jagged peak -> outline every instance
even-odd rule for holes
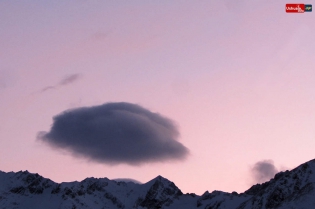
[[[31,174],[28,170],[22,171],[24,170],[21,170],[15,173],[20,174]]]
[[[290,185],[284,182],[291,182],[292,185],[294,181],[294,184],[302,186],[310,182],[315,182],[315,176],[311,174],[315,172],[315,159],[313,159],[298,166],[291,170],[281,171],[276,174],[275,174],[274,178],[273,178],[268,181],[261,184],[257,184],[252,186],[247,190],[244,193],[248,195],[257,195],[265,193],[268,190],[274,187],[276,187],[280,185],[281,187],[285,187],[285,185],[289,186]]]
[[[204,196],[209,194],[209,191],[208,190],[204,192],[201,196]]]
[[[306,170],[304,169],[311,168],[313,170],[315,170],[315,159],[313,159],[311,160],[306,162],[298,166],[291,171],[297,170],[300,169]]]
[[[21,171],[15,172],[10,172],[14,174],[15,174],[15,175],[20,177],[25,176],[31,176],[37,178],[42,178],[47,179],[49,178],[45,178],[41,175],[37,173],[33,173],[28,171],[28,170],[23,171],[22,169]]]
[[[154,178],[143,185],[150,185],[150,186],[154,184],[160,184],[167,185],[172,184],[176,185],[175,184],[166,178],[162,177],[164,176],[158,175],[158,176]]]
[[[151,180],[151,181],[155,181],[166,182],[172,182],[170,181],[166,178],[160,175],[158,175],[158,176]]]
[[[109,207],[115,204],[115,208],[133,208],[137,207],[146,208],[181,208],[184,204],[186,208],[230,208],[231,204],[238,208],[259,208],[263,209],[268,208],[275,208],[282,204],[289,204],[294,203],[292,208],[301,203],[301,197],[305,197],[309,204],[313,204],[312,196],[314,196],[315,180],[315,159],[300,165],[292,170],[277,173],[271,180],[262,184],[258,184],[253,186],[244,193],[239,194],[235,192],[230,193],[216,190],[211,192],[207,191],[201,196],[191,193],[183,194],[179,188],[171,181],[160,175],[154,178],[145,184],[138,185],[119,182],[119,179],[97,178],[92,177],[87,178],[80,182],[77,181],[59,184],[50,182],[42,179],[42,176],[27,171],[11,172],[7,173],[0,171],[0,175],[1,179],[0,186],[4,192],[1,194],[6,198],[12,198],[7,203],[6,208],[12,208],[19,204],[23,204],[24,200],[19,202],[16,196],[20,195],[21,199],[31,197],[41,198],[45,199],[47,194],[54,195],[54,198],[58,199],[65,204],[73,204],[72,208],[81,208],[72,199],[81,200],[80,204],[90,208],[95,208],[90,203],[104,202],[105,207]],[[47,201],[47,206],[51,203]],[[58,207],[56,202],[56,208]],[[46,194],[43,196],[39,195]]]

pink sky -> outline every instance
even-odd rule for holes
[[[0,2],[0,170],[7,171],[27,170],[38,173],[57,182],[81,180],[87,177],[132,178],[144,182],[161,175],[173,181],[184,192],[194,192],[201,195],[205,190],[244,191],[252,184],[250,169],[259,160],[272,159],[278,169],[291,168],[314,158],[315,136],[315,13],[291,14],[284,13],[286,1],[240,1],[236,4],[233,0],[215,1],[69,1],[64,2],[44,1],[13,1],[5,0]],[[179,162],[152,163],[140,166],[121,165],[113,166],[85,161],[52,149],[36,141],[38,131],[48,131],[52,123],[52,117],[66,109],[121,101],[135,103],[175,120],[180,128],[180,142],[190,149],[191,153],[187,160]],[[56,85],[67,76],[73,74],[81,74],[75,82],[42,92],[43,88]],[[314,0],[303,3],[315,4]]]

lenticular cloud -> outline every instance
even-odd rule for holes
[[[122,163],[134,165],[150,162],[154,162],[170,160],[183,160],[188,154],[188,149],[178,141],[179,133],[176,126],[173,121],[157,113],[154,113],[138,105],[129,103],[122,102],[120,103],[107,103],[102,105],[90,107],[84,107],[65,111],[54,117],[52,126],[50,132],[41,132],[37,135],[39,140],[55,148],[60,149],[67,150],[75,156],[83,157],[93,161],[110,164],[118,164]]]

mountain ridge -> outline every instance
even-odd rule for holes
[[[31,173],[27,171],[11,172],[7,172],[0,171],[0,208],[34,209],[45,208],[69,208],[71,209],[80,208],[140,209],[173,209],[177,208],[186,209],[273,209],[294,209],[299,208],[303,209],[315,208],[315,158],[291,170],[277,173],[271,180],[261,184],[254,185],[242,193],[233,192],[231,193],[220,191],[205,192],[201,195],[197,195],[193,193],[188,193],[184,194],[173,182],[159,175],[153,179],[143,184],[111,180],[107,178],[98,178],[90,177],[80,181],[57,183],[36,173]]]

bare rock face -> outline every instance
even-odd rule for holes
[[[46,189],[52,187],[55,183],[52,181],[48,179],[46,179],[41,176],[37,174],[32,174],[27,171],[22,172],[22,171],[15,173],[15,175],[16,179],[21,181],[24,184],[20,185],[19,185],[10,189],[10,192],[17,194],[42,194],[45,188]]]
[[[168,206],[172,204],[174,199],[178,199],[179,196],[183,194],[180,189],[177,188],[173,182],[171,182],[164,178],[160,176],[156,177],[158,178],[153,179],[154,183],[153,184],[148,191],[145,197],[142,201],[141,200],[139,206],[146,208],[159,209]]]
[[[0,171],[0,208],[33,209],[48,208],[46,209],[65,208],[90,208],[101,209],[105,208],[114,209],[189,209],[275,209],[311,209],[315,208],[315,160],[311,160],[290,171],[281,172],[276,174],[274,178],[267,182],[255,185],[244,192],[239,194],[235,192],[229,193],[220,191],[206,192],[200,196],[192,193],[184,194],[181,191],[174,183],[163,177],[159,176],[144,184],[140,184],[132,182],[119,182],[105,178],[98,179],[94,178],[88,178],[80,182],[71,182],[58,184],[37,174],[33,174],[26,171],[4,173]]]

